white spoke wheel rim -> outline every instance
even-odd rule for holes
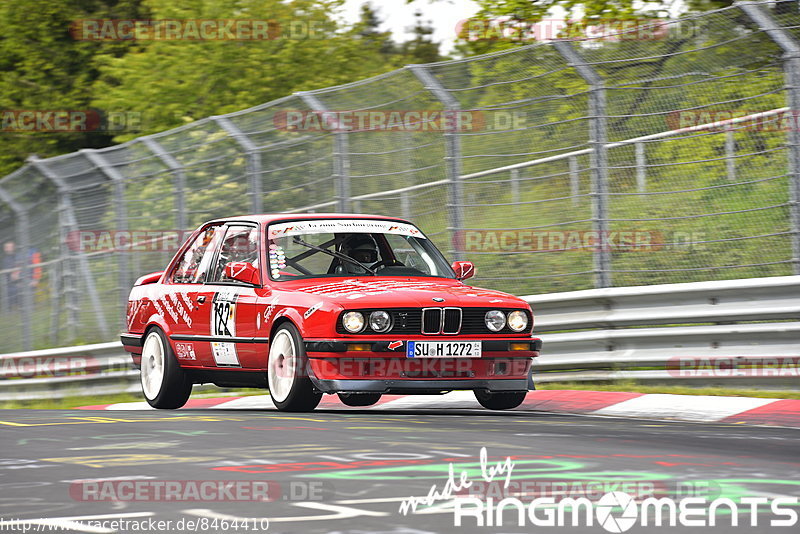
[[[149,400],[154,400],[158,395],[164,380],[164,374],[165,370],[164,359],[165,352],[163,342],[160,336],[157,332],[153,332],[148,335],[143,346],[141,366],[141,382],[144,395]]]
[[[282,402],[287,399],[295,382],[297,366],[297,353],[294,340],[290,333],[286,329],[278,331],[270,347],[268,362],[268,378],[270,395],[276,402]]]

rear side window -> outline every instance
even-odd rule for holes
[[[206,273],[213,258],[214,252],[223,232],[224,228],[217,226],[212,226],[200,233],[185,252],[177,264],[170,278],[171,283],[200,283],[204,282]]]
[[[232,282],[224,275],[224,268],[228,263],[239,262],[248,262],[258,268],[258,239],[259,233],[256,227],[240,225],[229,225],[221,245],[216,265],[210,280],[212,282]]]

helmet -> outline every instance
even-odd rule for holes
[[[351,234],[342,241],[340,249],[342,253],[346,254],[359,262],[369,265],[378,261],[379,250],[375,239],[369,234]]]

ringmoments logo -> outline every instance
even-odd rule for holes
[[[473,496],[454,500],[454,526],[492,526],[585,527],[597,526],[616,534],[626,532],[635,526],[649,527],[654,526],[712,527],[716,526],[745,527],[765,526],[774,527],[795,527],[798,523],[798,514],[794,509],[800,502],[797,497],[781,497],[770,500],[765,497],[742,497],[736,502],[728,497],[709,500],[703,497],[691,497],[678,500],[670,498],[648,498],[638,501],[630,494],[623,492],[608,492],[595,502],[585,498],[565,498],[558,500],[552,497],[539,498],[526,503],[515,497],[506,498],[496,503],[491,498],[483,501]]]
[[[611,492],[604,495],[597,503],[595,510],[598,522],[605,530],[614,533],[619,533],[627,531],[635,525],[638,517],[638,510],[635,500],[629,494],[622,492]],[[617,509],[621,510],[620,515],[614,515]]]
[[[768,526],[772,528],[798,526],[798,497],[742,497],[738,498],[697,496],[679,498],[633,495],[624,491],[608,491],[596,499],[558,495],[541,496],[524,502],[516,496],[508,496],[501,499],[474,495],[468,490],[477,484],[500,484],[506,492],[511,486],[515,464],[510,456],[491,465],[485,447],[480,450],[479,471],[482,479],[473,479],[474,464],[468,464],[457,474],[453,462],[448,465],[448,478],[442,486],[433,484],[426,496],[411,496],[401,502],[398,512],[403,515],[425,513],[431,508],[452,508],[454,527],[510,527],[598,527],[615,534],[627,532],[635,526],[650,527],[678,526],[689,527],[743,527]]]

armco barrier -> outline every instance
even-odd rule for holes
[[[583,382],[605,382],[623,379],[651,382],[683,383],[698,386],[716,385],[799,389],[800,379],[800,276],[601,289],[527,296],[536,317],[535,331],[544,339],[543,354],[534,361],[534,380],[539,383],[570,381]],[[118,342],[0,355],[0,401],[102,394],[139,390],[138,373]]]
[[[698,386],[741,386],[798,389],[800,383],[800,276],[751,279],[588,290],[524,297],[532,305],[536,319],[535,331],[543,338],[543,354],[535,361],[534,376],[537,383],[568,381],[595,382],[629,379],[640,381],[682,383]]]

